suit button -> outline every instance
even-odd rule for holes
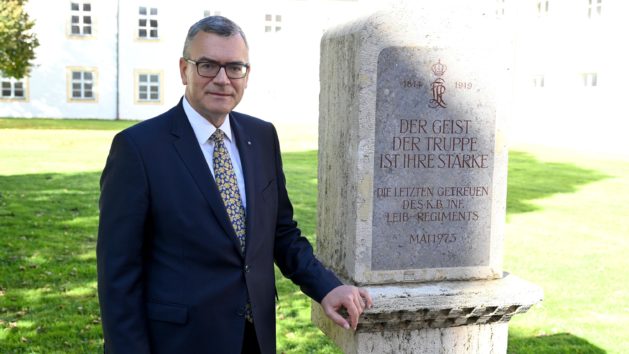
[[[250,265],[245,265],[244,268],[244,272],[247,273],[248,273],[250,269],[249,266]]]

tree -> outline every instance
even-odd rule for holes
[[[35,34],[30,31],[34,25],[34,21],[30,20],[28,15],[24,10],[24,3],[28,0],[0,0],[0,70],[5,77],[13,77],[19,79],[27,75],[31,66],[31,62],[35,57],[35,49],[39,44],[38,40]]]

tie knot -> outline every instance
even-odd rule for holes
[[[216,129],[214,133],[212,134],[211,139],[216,142],[221,142],[224,140],[225,134],[221,129]]]

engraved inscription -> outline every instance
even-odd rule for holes
[[[398,153],[384,153],[379,156],[380,168],[488,168],[488,154],[478,153],[478,137],[469,135],[470,131],[471,120],[456,120],[452,119],[428,121],[424,119],[399,119],[399,133],[391,137],[390,152]]]
[[[472,89],[473,84],[471,82],[467,82],[457,81],[454,86],[457,89]]]
[[[444,234],[409,234],[409,242],[412,243],[428,245],[439,245],[443,243],[451,243],[456,241],[456,234],[442,233]]]
[[[418,89],[422,87],[423,86],[422,82],[416,79],[407,79],[400,81],[400,83],[401,87],[406,88],[414,88]]]
[[[484,100],[474,97],[482,92],[482,78],[466,70],[461,53],[437,48],[416,48],[392,47],[383,49],[379,56],[374,161],[372,260],[372,270],[391,270],[481,266],[489,263],[489,239],[491,219],[494,111],[484,105],[471,106],[468,102],[480,102]],[[465,79],[448,82],[446,76]]]

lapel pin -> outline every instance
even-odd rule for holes
[[[251,141],[247,141],[247,144],[250,145],[252,144]]]

